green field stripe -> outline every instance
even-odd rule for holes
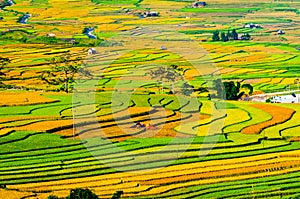
[[[148,160],[146,165],[144,161],[148,155],[145,156],[140,154],[135,155],[135,159],[141,157],[142,162],[136,161],[133,162],[129,161],[126,163],[119,162],[112,164],[115,169],[120,168],[127,171],[134,171],[142,169],[156,168],[161,166],[168,162],[174,160],[171,158],[170,160],[170,154],[176,152],[175,150],[164,151],[165,156],[164,154],[160,162]],[[250,155],[270,153],[272,151],[279,151],[292,150],[290,149],[299,147],[295,145],[295,147],[290,146],[282,147],[277,146],[275,147],[269,146],[271,147],[264,147],[260,149],[253,150],[249,150],[236,152],[236,155],[231,154],[231,158],[235,156],[240,157]],[[97,170],[97,166],[86,168],[78,168],[74,170],[70,169],[70,173],[68,173],[69,178],[76,176],[78,177],[83,176],[88,176],[104,173],[104,170]],[[127,157],[122,154],[116,154],[118,155],[113,157],[114,156],[108,157],[106,154],[104,159],[103,155],[108,153],[100,149],[99,154],[94,154],[100,161],[105,163],[105,161],[115,160],[117,156],[118,156],[125,158]],[[178,159],[176,164],[201,161],[202,158],[199,157],[196,152],[195,155],[188,155],[190,156],[183,159]],[[23,177],[21,180],[31,182],[39,180],[43,180],[47,179],[50,180],[49,172],[47,177],[47,172],[44,174],[40,174],[35,176],[41,176],[33,179],[28,177],[28,179]],[[224,159],[224,152],[220,151],[220,153],[212,156],[207,156],[202,160],[216,159],[216,156],[222,156],[218,158]],[[56,179],[57,175],[64,175],[60,173],[58,174],[54,172],[52,178]],[[12,179],[6,182],[12,183],[17,181]],[[61,176],[59,179],[67,177],[65,176]],[[85,171],[83,175],[81,171]],[[162,153],[156,153],[157,155]],[[71,160],[73,158],[67,158]],[[78,158],[78,155],[75,157]]]
[[[256,11],[260,10],[260,9],[256,7],[242,8],[238,8],[234,7],[230,8],[210,8],[207,7],[203,8],[183,8],[179,10],[182,12],[188,12],[205,13],[218,13],[227,12],[232,13],[230,12],[237,13],[246,13],[250,11]]]
[[[248,126],[254,125],[263,122],[270,120],[272,117],[271,115],[259,109],[240,103],[236,102],[238,103],[234,103],[239,109],[243,110],[248,113],[248,114],[251,119],[231,126],[232,131],[240,132],[240,131]]]
[[[300,124],[296,125],[295,125],[284,128],[280,130],[279,129],[279,134],[280,136],[289,137],[298,137],[299,135]]]
[[[32,124],[45,121],[48,119],[22,119],[20,120],[15,120],[7,122],[0,124],[0,129],[7,128],[17,127],[21,127]],[[9,135],[7,134],[3,135],[0,135],[0,137],[3,137]]]
[[[44,95],[47,97],[53,98],[59,100],[59,102],[56,102],[50,103],[46,105],[25,105],[21,106],[5,107],[0,107],[1,114],[0,115],[2,117],[22,116],[26,115],[35,116],[60,116],[60,111],[71,104],[71,97],[69,96],[60,96]]]
[[[19,141],[25,140],[30,137],[36,135],[43,134],[40,132],[29,132],[23,131],[19,132],[13,131],[11,133],[7,134],[6,135],[6,136],[1,138],[0,145],[0,146],[3,145]]]
[[[253,178],[244,180],[224,182],[195,186],[183,187],[171,189],[166,192],[154,197],[155,198],[169,198],[181,196],[186,198],[201,197],[205,197],[205,198],[209,197],[209,193],[211,198],[219,197],[223,197],[227,194],[225,193],[234,190],[241,189],[249,187],[251,188],[251,192],[253,191],[252,187],[254,188],[263,187],[267,190],[272,188],[273,185],[278,185],[296,181],[297,183],[299,180],[300,174],[299,170],[294,172],[290,172],[286,174],[275,175],[257,178]]]

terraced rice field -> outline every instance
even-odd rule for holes
[[[255,93],[297,90],[299,78],[299,1],[274,2],[257,0],[251,2],[243,0],[236,1],[210,0],[205,8],[190,8],[192,2],[159,0],[99,1],[15,0],[15,4],[0,10],[0,57],[8,57],[11,61],[1,70],[6,76],[0,76],[0,183],[0,198],[33,198],[46,199],[50,194],[65,198],[73,188],[89,188],[101,198],[111,198],[116,191],[123,190],[122,198],[299,198],[300,154],[300,108],[299,103],[289,104],[273,104],[243,101],[229,101],[212,97],[216,93],[211,82],[218,78],[224,81],[232,80],[253,85]],[[43,77],[52,70],[48,59],[68,53],[74,58],[80,57],[91,74],[88,78],[76,75],[73,92],[67,93],[60,91],[60,85],[48,84]],[[211,42],[212,32],[217,30],[226,32],[235,28],[239,33],[251,33],[252,41]],[[176,66],[180,77],[173,82],[155,79],[149,74],[162,66],[169,68]],[[140,18],[136,13],[149,9],[160,13],[158,17]],[[82,31],[88,27],[93,27],[97,39],[90,39]],[[262,29],[247,29],[242,27],[247,23],[261,24]],[[184,95],[184,82],[193,86],[192,95]],[[18,23],[18,19],[28,12],[32,15],[25,24]],[[87,49],[95,47],[97,54],[87,55]],[[276,35],[277,29],[285,29],[286,35]],[[55,38],[47,38],[48,33],[55,33]],[[134,126],[138,123],[145,124],[141,128]]]

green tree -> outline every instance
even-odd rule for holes
[[[194,86],[193,86],[186,82],[184,82],[182,86],[182,91],[181,91],[183,95],[187,96],[191,95],[194,91]]]
[[[220,41],[219,33],[220,32],[216,30],[216,31],[213,32],[212,41]]]
[[[75,75],[79,74],[80,73],[86,75],[90,75],[89,71],[85,69],[84,69],[82,60],[79,56],[73,59],[72,58],[70,54],[66,54],[62,56],[57,56],[50,59],[49,61],[52,66],[50,71],[47,71],[43,74],[42,79],[46,81],[47,83],[55,85],[61,85],[60,89],[65,91],[67,94],[73,87],[74,79]]]
[[[5,73],[3,71],[7,65],[11,62],[9,58],[0,57],[0,85],[4,84],[2,83],[3,77],[4,75],[5,77]]]
[[[120,199],[122,194],[123,194],[123,191],[116,191],[113,195],[111,199]]]
[[[235,82],[231,81],[229,82],[224,82],[224,86],[226,95],[226,99],[229,100],[237,100],[241,98],[244,94],[244,92],[240,92],[240,88],[241,88],[240,82],[237,82],[235,85]]]
[[[215,91],[216,89],[217,96],[218,98],[225,99],[226,96],[225,95],[224,86],[221,80],[222,79],[217,79],[213,81],[213,86]]]
[[[217,97],[222,99],[233,100],[237,100],[241,98],[245,93],[240,91],[241,86],[240,82],[235,83],[234,81],[224,82],[223,82],[219,79],[215,80],[214,81],[214,85],[217,92]],[[253,87],[249,84],[245,84],[241,87],[249,89],[249,94],[253,92]]]
[[[54,195],[51,195],[46,198],[48,199],[58,199],[60,198]]]
[[[249,90],[249,94],[250,96],[253,92],[253,86],[249,84],[244,84],[243,83],[242,88],[248,89]]]
[[[9,58],[6,58],[0,57],[0,76],[5,76],[5,73],[2,72],[5,67],[11,62]]]
[[[156,79],[159,84],[161,84],[162,91],[163,93],[164,86],[164,82],[171,83],[171,90],[174,95],[175,91],[175,87],[174,89],[175,84],[177,81],[182,79],[182,77],[180,73],[181,69],[176,65],[171,65],[170,67],[164,66],[159,67],[152,70],[148,73],[151,77],[152,79]],[[160,87],[159,90],[160,92]]]
[[[67,199],[99,199],[97,195],[90,190],[89,189],[77,188],[75,189],[71,189],[70,194],[70,195],[65,198]]]
[[[228,40],[233,40],[233,35],[228,29],[227,36]]]
[[[238,40],[238,34],[234,28],[232,31],[232,34],[233,40]]]
[[[227,42],[229,40],[227,35],[223,32],[221,34],[221,39],[223,42]]]
[[[241,38],[243,40],[250,40],[251,38],[250,34],[248,33],[244,34]]]

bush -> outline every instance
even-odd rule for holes
[[[116,191],[113,195],[111,199],[120,199],[120,198],[123,193],[123,191]]]
[[[30,43],[35,43],[50,44],[56,44],[61,42],[61,40],[56,38],[43,36],[38,36],[40,37],[36,37],[28,40],[27,42]]]
[[[24,31],[10,31],[3,33],[0,35],[0,39],[3,40],[11,40],[15,41],[26,42],[29,34]]]
[[[50,195],[50,197],[49,195],[47,199],[60,199],[58,197],[54,195]]]
[[[75,188],[77,189],[71,189],[70,194],[70,195],[65,198],[67,199],[99,199],[97,195],[92,192],[91,190],[87,189],[79,188]]]

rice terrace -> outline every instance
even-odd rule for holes
[[[0,199],[67,199],[126,198],[130,199],[167,198],[300,198],[300,0],[209,0],[205,1],[183,0],[0,0]]]

